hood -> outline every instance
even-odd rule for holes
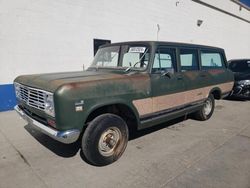
[[[250,72],[245,72],[243,73],[237,72],[234,73],[235,79],[235,81],[246,80],[250,80]]]
[[[102,80],[107,79],[111,79],[115,78],[124,77],[124,75],[105,72],[87,71],[79,71],[77,72],[73,72],[53,73],[43,74],[25,75],[17,77],[14,81],[22,84],[28,86],[52,92],[54,92],[56,89],[65,84],[78,82],[84,82]]]

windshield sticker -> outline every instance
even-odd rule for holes
[[[146,49],[146,47],[130,47],[129,49],[129,53],[144,53]]]

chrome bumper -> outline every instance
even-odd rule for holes
[[[51,128],[46,126],[35,120],[26,114],[25,113],[25,112],[16,105],[14,108],[17,113],[33,127],[45,134],[58,141],[63,143],[68,144],[75,142],[79,137],[80,133],[80,131],[76,129],[64,131],[57,131]]]

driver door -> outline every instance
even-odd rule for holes
[[[185,98],[181,92],[185,91],[185,85],[182,74],[177,72],[177,62],[176,49],[169,47],[158,47],[155,53],[154,61],[151,73],[151,84],[153,104],[153,112],[158,112],[172,109],[177,106],[183,105]]]

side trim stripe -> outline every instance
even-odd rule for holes
[[[155,118],[167,115],[168,114],[182,110],[187,108],[187,107],[191,108],[189,107],[197,107],[203,105],[203,102],[206,100],[199,100],[201,101],[196,101],[192,103],[187,104],[180,106],[168,109],[153,113],[144,115],[140,117],[140,120],[143,121],[149,119]]]
[[[144,99],[134,100],[133,103],[137,110],[140,116],[141,116],[158,112],[163,110],[167,110],[175,107],[184,105],[197,101],[205,99],[208,97],[209,93],[212,89],[216,87],[220,89],[222,93],[228,92],[232,89],[234,82],[227,82],[229,83],[225,83],[206,87],[191,90],[177,93],[160,96],[147,98]]]

